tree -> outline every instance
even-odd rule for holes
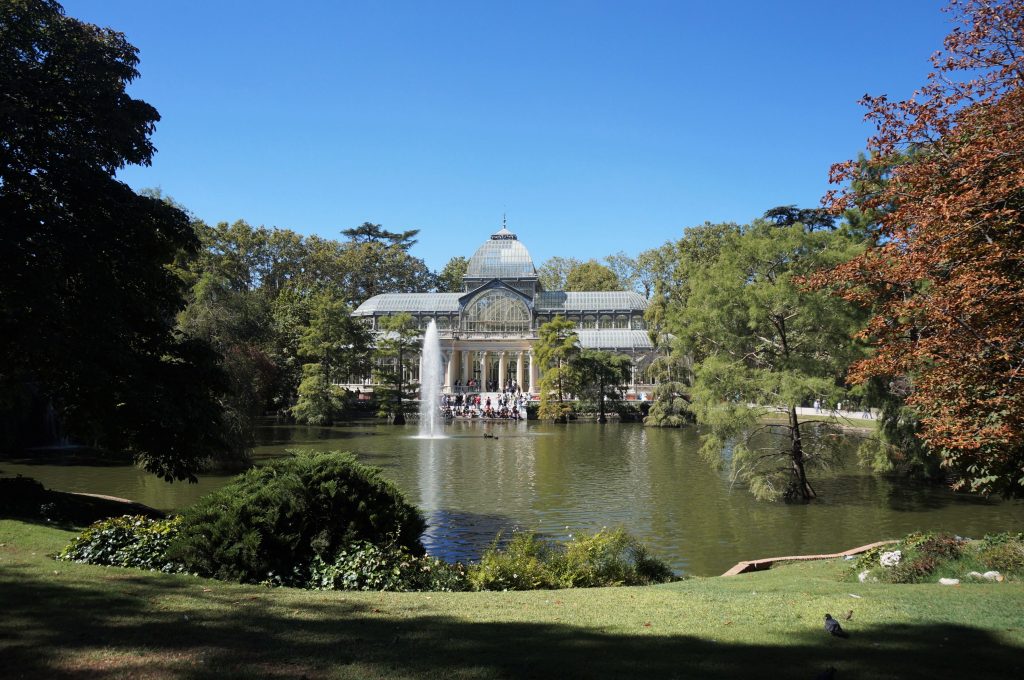
[[[652,396],[652,403],[648,413],[644,420],[645,425],[657,427],[680,427],[693,423],[695,419],[690,402],[690,392],[692,388],[692,368],[689,356],[681,356],[677,354],[669,353],[654,359],[648,373],[657,381]]]
[[[621,386],[629,381],[633,363],[629,356],[596,350],[580,350],[572,360],[571,367],[577,394],[582,398],[593,402],[598,411],[598,423],[606,423],[606,399],[617,403],[622,397]]]
[[[675,353],[694,358],[693,407],[699,422],[709,427],[701,451],[714,462],[721,462],[724,451],[731,462],[733,478],[745,481],[757,497],[808,500],[816,495],[808,479],[806,468],[829,463],[835,453],[833,427],[799,420],[796,407],[817,397],[830,401],[842,398],[841,377],[860,349],[851,338],[861,320],[853,307],[825,293],[801,290],[793,279],[847,261],[861,250],[860,242],[843,231],[811,231],[799,223],[784,228],[762,220],[743,228],[706,229],[692,242],[682,244],[678,251],[696,259],[678,267],[688,272],[684,306],[669,316],[668,330],[677,337]],[[782,406],[786,421],[785,425],[759,426],[761,417]],[[783,435],[783,443],[755,444],[766,427]],[[710,235],[717,243],[700,239]]]
[[[812,280],[813,284],[834,288],[839,295],[872,311],[862,336],[875,348],[873,354],[853,367],[851,380],[904,380],[908,388],[907,403],[920,419],[920,438],[940,459],[955,488],[1024,497],[1024,327],[1019,310],[1024,309],[1024,79],[1024,6],[1018,2],[963,0],[949,3],[961,23],[945,38],[944,49],[932,57],[934,71],[911,101],[866,96],[863,101],[878,132],[868,140],[868,159],[837,164],[832,171],[833,182],[852,182],[848,188],[830,193],[831,208],[836,212],[854,207],[874,213],[880,225],[878,242],[860,257]],[[888,178],[871,193],[856,191],[865,166]]]
[[[620,251],[604,258],[604,263],[613,273],[616,277],[621,287],[619,290],[634,290],[640,285],[639,268],[637,260],[628,256],[625,252]]]
[[[825,229],[834,229],[836,217],[827,210],[822,208],[806,209],[801,209],[792,204],[768,209],[762,217],[778,226],[791,226],[800,222],[807,230]]]
[[[312,300],[309,325],[304,329],[299,346],[299,356],[310,361],[303,365],[303,378],[298,389],[298,399],[291,411],[298,422],[319,425],[330,425],[342,418],[350,407],[353,395],[336,383],[364,374],[369,365],[370,332],[362,323],[351,316],[349,308],[331,292],[324,291]]]
[[[225,452],[219,400],[225,381],[216,366],[216,356],[205,343],[176,334],[173,319],[184,303],[185,285],[172,264],[195,253],[199,244],[186,213],[165,201],[136,193],[115,178],[115,172],[129,164],[148,164],[154,152],[150,136],[160,116],[152,106],[128,95],[126,88],[138,75],[137,51],[120,33],[69,19],[53,0],[13,0],[0,5],[0,214],[4,216],[0,244],[4,264],[0,273],[0,396],[5,412],[33,399],[52,403],[67,433],[85,443],[133,455],[145,468],[167,479],[191,479],[207,459]]]
[[[381,318],[380,325],[383,332],[377,336],[374,357],[376,362],[375,381],[380,385],[378,393],[380,408],[380,415],[390,417],[395,424],[405,424],[405,414],[411,410],[408,402],[415,398],[414,389],[416,385],[405,380],[405,372],[412,357],[418,353],[420,348],[420,333],[412,316],[405,312]]]
[[[542,288],[549,291],[560,291],[565,290],[566,278],[572,268],[581,263],[577,258],[565,258],[558,256],[553,256],[544,262],[537,270],[539,282]]]
[[[457,256],[450,259],[437,277],[437,292],[461,292],[463,289],[463,279],[468,268],[468,259],[462,256]]]
[[[391,247],[399,248],[406,251],[417,242],[414,237],[421,231],[417,229],[398,232],[391,232],[383,229],[381,225],[365,222],[358,227],[342,230],[341,233],[354,243],[358,244],[373,243],[379,243]]]
[[[233,460],[247,460],[254,442],[257,418],[263,415],[278,378],[277,366],[265,350],[271,334],[270,309],[265,297],[249,291],[233,289],[226,279],[209,270],[201,273],[192,289],[189,302],[178,318],[179,328],[186,336],[208,343],[219,355],[219,367],[227,379],[227,388],[222,398],[226,436]]]
[[[575,324],[558,314],[550,321],[540,326],[538,330],[538,339],[534,346],[534,351],[542,371],[540,382],[540,397],[539,416],[544,419],[565,423],[571,408],[566,402],[566,388],[572,384],[572,362],[579,352],[578,338],[575,332]]]
[[[564,291],[615,291],[622,290],[623,286],[613,271],[595,260],[590,260],[572,267],[566,277]]]
[[[340,256],[341,260],[340,267],[345,276],[339,283],[345,292],[345,301],[349,306],[356,307],[364,301],[378,294],[393,292],[426,292],[435,287],[433,275],[422,259],[411,256],[401,244],[387,244],[377,241],[358,242],[352,241],[343,244]]]

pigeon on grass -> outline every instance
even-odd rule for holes
[[[848,637],[848,633],[844,631],[838,621],[833,618],[830,614],[826,613],[824,617],[824,626],[826,631],[830,634],[837,637],[846,638]]]

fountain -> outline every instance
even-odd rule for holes
[[[443,381],[439,336],[435,321],[431,320],[425,332],[421,357],[421,373],[419,419],[419,438],[428,439],[436,439],[445,438],[442,417],[440,410],[440,400]]]

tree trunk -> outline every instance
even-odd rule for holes
[[[599,385],[598,404],[599,408],[599,412],[598,423],[607,423],[607,418],[605,414],[604,399],[604,385],[602,381]]]
[[[802,441],[799,423],[795,406],[789,406],[789,417],[791,440],[791,457],[796,479],[796,494],[801,500],[806,501],[816,498],[816,494],[807,480],[804,463],[804,457],[802,449]]]

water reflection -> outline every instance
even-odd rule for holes
[[[657,430],[635,425],[549,425],[530,423],[484,423],[459,421],[446,426],[447,439],[416,440],[416,427],[363,423],[331,428],[274,426],[261,427],[257,463],[283,454],[287,450],[351,450],[365,463],[379,466],[425,514],[429,525],[424,541],[432,554],[465,560],[477,557],[500,529],[530,528],[560,539],[579,530],[595,531],[604,526],[625,525],[678,570],[698,574],[720,573],[739,560],[773,555],[830,552],[918,530],[942,529],[969,536],[1019,528],[1024,517],[1024,503],[979,499],[844,468],[814,479],[821,501],[807,506],[757,503],[743,488],[731,486],[725,473],[708,466],[699,456],[697,434],[692,430]],[[104,493],[131,498],[166,510],[182,506],[224,483],[225,476],[204,475],[198,485],[170,484],[130,467],[88,464],[63,465],[0,460],[2,473],[29,475],[56,489]]]

